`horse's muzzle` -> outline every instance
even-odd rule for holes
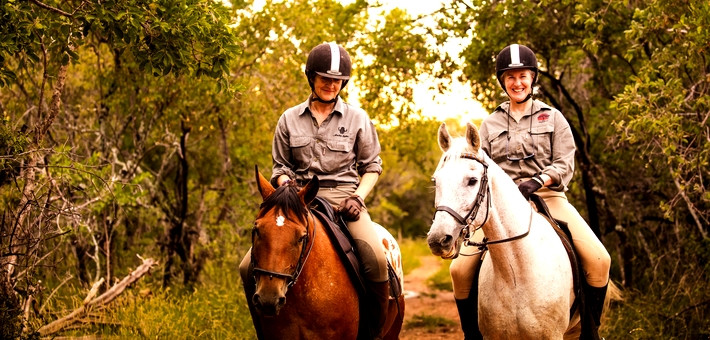
[[[254,306],[259,313],[264,316],[276,316],[279,312],[281,308],[285,305],[286,301],[286,297],[280,294],[276,295],[267,295],[263,296],[257,292],[252,298],[252,302]]]
[[[445,259],[450,259],[456,257],[458,252],[458,237],[454,237],[449,234],[441,232],[429,232],[427,239],[428,245],[433,255],[439,256]]]

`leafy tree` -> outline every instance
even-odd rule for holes
[[[662,320],[644,322],[642,337],[654,334],[684,334],[691,337],[700,336],[697,330],[706,329],[707,293],[690,288],[707,279],[708,267],[686,262],[686,256],[707,258],[707,252],[701,250],[707,239],[708,202],[703,179],[708,172],[707,70],[709,65],[706,57],[708,5],[701,1],[672,2],[661,0],[648,2],[628,1],[624,2],[543,0],[530,2],[488,1],[452,1],[444,9],[446,16],[441,18],[442,40],[448,35],[467,38],[471,41],[462,54],[465,62],[463,79],[470,82],[482,102],[491,108],[503,99],[494,76],[494,59],[499,50],[512,43],[526,44],[536,52],[541,66],[538,94],[543,100],[560,109],[571,124],[578,151],[577,155],[578,173],[569,195],[587,216],[591,226],[615,253],[614,278],[621,278],[623,284],[653,295],[657,301],[665,301]],[[676,298],[663,285],[680,277],[680,281],[672,283],[673,291],[684,290],[683,302],[669,303]],[[664,327],[659,325],[681,314],[687,315],[687,320]],[[618,326],[619,336],[629,335],[628,322]],[[630,305],[647,303],[641,294]],[[667,243],[678,244],[678,248],[668,249]]]
[[[3,186],[4,211],[1,266],[3,287],[10,287],[22,297],[14,308],[28,311],[41,287],[35,275],[43,262],[57,251],[74,249],[81,276],[90,272],[86,268],[87,259],[95,264],[92,276],[83,276],[86,281],[105,275],[111,279],[113,235],[126,216],[120,213],[122,207],[138,203],[142,176],[136,171],[135,162],[123,167],[114,165],[126,160],[119,153],[131,138],[125,129],[135,122],[130,114],[147,113],[134,101],[145,88],[131,87],[134,91],[124,98],[129,110],[120,110],[123,105],[115,106],[122,80],[162,79],[174,85],[185,79],[199,79],[202,74],[215,78],[222,87],[228,87],[227,65],[237,51],[229,24],[229,11],[219,3],[208,1],[100,2],[80,2],[5,1],[2,5],[0,54],[3,115],[7,121],[16,122],[8,131],[10,139],[30,141],[22,153],[9,155],[22,164],[12,186]],[[134,137],[144,137],[146,125],[156,122],[156,116],[137,124]],[[162,115],[168,95],[158,99],[157,112]],[[81,62],[93,61],[97,67],[82,69]],[[80,142],[86,136],[97,141],[94,145]],[[186,114],[177,114],[181,119],[189,120]],[[67,124],[56,128],[57,120]],[[77,71],[86,78],[73,77]],[[89,88],[83,81],[97,85]]]

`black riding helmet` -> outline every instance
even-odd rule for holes
[[[516,69],[531,69],[534,73],[532,84],[536,83],[538,76],[537,58],[532,50],[526,46],[517,44],[512,44],[501,50],[496,59],[496,75],[499,83],[506,93],[507,95],[507,90],[501,77],[505,71]],[[531,98],[533,94],[529,94],[523,102],[524,102]]]
[[[314,90],[314,79],[316,74],[324,77],[344,80],[341,89],[345,87],[351,75],[352,64],[349,55],[345,49],[334,42],[319,44],[310,51],[306,64],[305,73],[312,91]],[[319,100],[319,98],[314,99]]]

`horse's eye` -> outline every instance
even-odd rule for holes
[[[300,243],[302,243],[306,241],[307,237],[307,235],[304,235],[300,237],[298,241]]]
[[[433,176],[431,179],[431,182],[434,184],[436,184],[436,180]]]
[[[468,181],[468,185],[471,186],[475,185],[478,181],[477,178],[470,178]]]

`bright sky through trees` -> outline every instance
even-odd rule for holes
[[[420,82],[414,89],[415,106],[422,110],[422,114],[427,117],[433,117],[441,121],[452,118],[458,119],[462,126],[476,118],[481,119],[489,114],[479,102],[474,99],[471,88],[468,84],[464,84],[457,81],[457,75],[453,75],[448,92],[441,94],[437,90],[428,88],[434,84],[434,79]],[[398,8],[406,10],[413,17],[434,13],[442,4],[443,0],[414,1],[408,0],[381,0],[382,6],[381,12]],[[450,42],[442,48],[453,56],[457,56],[461,47],[454,42]],[[427,25],[436,26],[434,20],[423,19]],[[346,4],[352,0],[340,0]],[[375,12],[370,14],[375,18]]]
[[[433,117],[440,121],[457,118],[462,126],[475,119],[481,119],[489,114],[479,102],[474,99],[470,86],[456,81],[457,74],[453,74],[448,92],[442,94],[435,89],[436,79],[423,77],[414,87],[415,107],[421,110],[424,117]],[[382,18],[381,13],[397,8],[405,10],[413,17],[432,13],[439,9],[444,0],[413,1],[409,0],[381,0],[382,7],[373,8],[370,14],[373,23]],[[451,55],[456,57],[461,47],[453,40],[441,47]],[[357,105],[357,90],[353,87],[348,90],[350,94],[348,101]],[[252,5],[252,9],[260,9],[264,4],[264,0],[255,0]],[[427,25],[435,26],[436,22],[432,20],[423,19]],[[339,0],[346,5],[354,0]]]

